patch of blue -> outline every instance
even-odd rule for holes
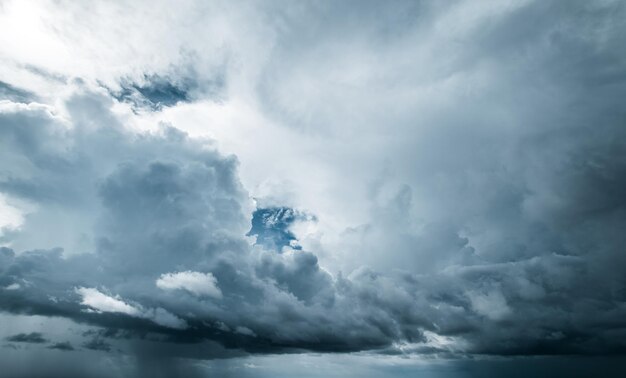
[[[297,244],[297,240],[295,236],[289,229],[290,225],[296,221],[302,219],[306,219],[305,215],[288,207],[272,207],[268,208],[259,208],[253,213],[251,229],[247,235],[257,235],[257,244],[269,249],[274,249],[280,252],[284,246],[290,246],[294,249],[299,250],[303,248]]]

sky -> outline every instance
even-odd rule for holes
[[[618,0],[298,1],[121,1],[93,2],[0,0],[0,366],[6,378],[83,377],[482,377],[617,377],[626,369],[626,249],[626,3]]]

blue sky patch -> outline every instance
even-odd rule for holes
[[[275,249],[279,251],[285,246],[290,246],[294,249],[301,250],[302,248],[297,242],[295,235],[288,229],[295,221],[310,219],[311,216],[288,207],[270,207],[268,208],[258,208],[253,214],[251,231],[246,235],[257,235],[257,244],[265,247],[269,249]]]

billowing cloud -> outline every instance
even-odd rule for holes
[[[111,2],[92,9],[79,4],[9,2],[0,8],[0,259],[0,310],[14,314],[67,319],[93,330],[75,337],[59,337],[35,328],[4,335],[14,348],[37,348],[36,335],[50,354],[120,352],[153,361],[163,357],[199,359],[304,352],[360,352],[374,358],[449,358],[492,355],[616,355],[625,353],[626,279],[623,273],[626,218],[626,137],[622,100],[626,94],[623,6],[619,1],[551,3],[530,0],[519,2],[392,3],[187,3],[183,4]]]
[[[156,286],[164,290],[175,290],[180,289],[185,290],[197,296],[207,296],[219,299],[222,297],[222,293],[217,284],[216,278],[210,273],[204,273],[188,271],[183,272],[171,273],[162,274],[156,282]]]
[[[92,288],[79,288],[75,291],[82,296],[81,304],[88,306],[95,311],[106,312],[121,313],[129,315],[137,315],[141,312],[136,308],[124,302],[118,298],[111,297],[102,293],[96,289]]]

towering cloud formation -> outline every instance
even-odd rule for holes
[[[42,3],[30,10],[17,2],[0,9],[0,57],[7,62],[0,70],[0,311],[15,314],[60,317],[89,328],[77,338],[56,338],[39,329],[12,331],[2,337],[13,348],[45,346],[51,352],[132,353],[140,349],[144,355],[204,359],[256,354],[306,352],[365,352],[382,355],[454,357],[472,355],[623,354],[626,350],[626,254],[626,132],[622,99],[626,96],[625,7],[619,2],[416,3],[399,1],[392,4],[225,4],[168,6],[107,4],[94,11],[75,4]],[[30,25],[29,46],[39,46],[38,52],[18,46],[1,30],[20,17],[37,22],[13,22],[14,30]]]
[[[518,222],[517,231],[506,237],[528,237],[519,253],[502,243],[499,251],[477,250],[455,232],[451,224],[434,223],[412,238],[416,249],[430,247],[433,254],[429,273],[382,273],[367,267],[334,276],[321,268],[313,251],[254,246],[244,237],[251,226],[252,204],[238,180],[235,159],[220,156],[208,141],[194,140],[168,126],[155,133],[138,133],[125,129],[108,108],[112,103],[104,93],[80,88],[66,102],[70,118],[59,118],[51,107],[3,102],[3,140],[10,141],[3,153],[7,162],[1,185],[5,194],[37,205],[37,210],[26,216],[20,231],[13,237],[16,245],[30,246],[19,252],[3,247],[1,304],[5,311],[66,316],[79,321],[141,333],[147,331],[167,334],[175,340],[214,340],[226,346],[253,352],[303,349],[337,351],[393,348],[398,345],[412,345],[418,350],[489,353],[596,353],[622,350],[619,323],[625,309],[615,301],[625,283],[618,273],[620,235],[611,230],[623,223],[620,207],[612,205],[605,211],[594,210],[578,220],[566,202],[599,191],[621,190],[619,182],[596,185],[588,194],[581,191],[599,168],[591,166],[577,173],[578,189],[569,194],[564,184],[570,178],[557,175],[541,187],[562,187],[559,210],[541,206],[545,219],[538,223],[532,210],[543,195],[534,193],[520,200],[521,217],[509,214],[506,219]],[[458,342],[435,348],[424,332],[451,337]],[[382,222],[357,231],[367,238],[377,233]],[[581,214],[593,201],[588,199],[575,206]],[[80,110],[90,103],[92,120]],[[63,243],[81,248],[62,250]],[[608,164],[608,176],[617,178]],[[404,201],[402,192],[392,201]],[[609,159],[601,153],[596,160]]]
[[[196,295],[202,296],[204,295],[216,298],[221,300],[222,295],[221,291],[217,285],[215,277],[210,273],[203,273],[188,271],[183,272],[163,274],[156,282],[157,287],[166,290],[184,289]]]

